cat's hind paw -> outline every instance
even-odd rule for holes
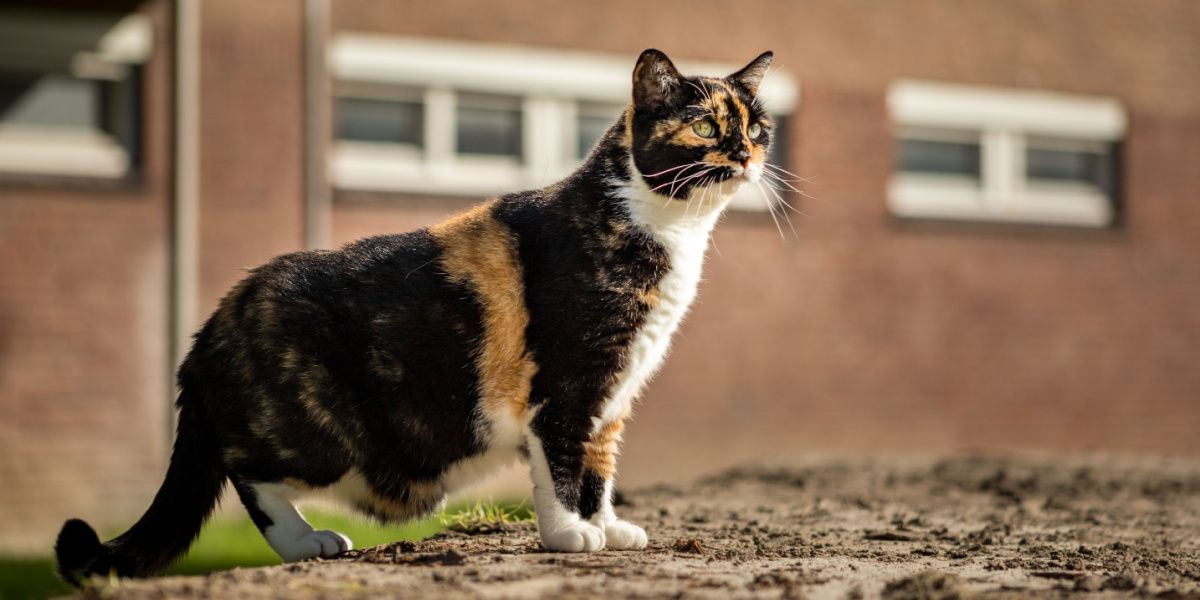
[[[606,539],[604,530],[585,521],[575,521],[564,525],[552,531],[542,531],[540,535],[543,545],[549,550],[559,552],[591,552],[601,550],[605,547]]]
[[[627,521],[619,519],[608,523],[603,527],[606,538],[606,548],[613,550],[642,550],[648,545],[648,536],[643,528]]]

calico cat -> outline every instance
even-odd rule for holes
[[[103,545],[91,527],[77,518],[64,523],[56,545],[59,572],[73,584],[93,573],[140,577],[162,571],[194,541],[228,479],[271,547],[288,562],[350,550],[351,541],[335,531],[314,531],[292,504],[297,497],[317,491],[383,520],[408,520],[435,512],[445,497],[499,467],[523,459],[531,468],[539,535],[547,550],[574,552],[642,549],[648,544],[644,529],[616,517],[612,505],[615,455],[632,403],[663,361],[673,334],[695,296],[710,232],[736,189],[761,177],[773,125],[755,95],[773,55],[768,51],[727,78],[683,77],[665,54],[651,48],[640,56],[633,72],[632,102],[572,175],[544,189],[504,195],[428,229],[365,239],[334,250],[286,254],[254,270],[227,295],[201,329],[178,373],[178,432],[165,480],[145,515],[127,532]]]

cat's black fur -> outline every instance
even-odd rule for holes
[[[180,414],[174,452],[165,482],[145,515],[127,533],[104,545],[82,520],[67,521],[56,544],[60,573],[73,584],[92,573],[140,576],[159,572],[190,545],[213,508],[228,477],[257,525],[266,532],[273,522],[256,497],[255,484],[278,481],[318,490],[356,472],[371,491],[356,502],[360,510],[389,521],[409,519],[433,512],[445,495],[441,480],[452,466],[487,452],[495,434],[481,415],[507,410],[532,417],[527,426],[541,443],[560,504],[586,519],[601,509],[620,423],[597,442],[595,423],[617,374],[627,367],[629,346],[655,304],[658,282],[672,267],[668,249],[634,220],[616,188],[631,178],[630,156],[641,173],[655,173],[720,152],[739,162],[767,148],[770,122],[753,96],[770,54],[727,79],[682,78],[663,54],[648,50],[638,62],[633,103],[600,141],[582,166],[565,180],[544,189],[506,195],[436,228],[364,239],[334,251],[310,251],[284,255],[255,270],[225,297],[199,333],[178,374]],[[727,102],[721,139],[706,145],[679,145],[671,136],[712,110],[713,94]],[[741,135],[749,118],[763,125],[762,139],[749,146]],[[684,199],[695,181],[659,191]],[[644,177],[649,187],[670,183],[675,174]],[[715,172],[710,182],[733,177],[729,168]],[[488,392],[489,378],[504,380],[499,392]]]

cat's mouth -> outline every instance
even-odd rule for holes
[[[756,165],[751,164],[745,167],[738,165],[731,166],[727,165],[723,165],[718,168],[720,172],[715,182],[733,181],[738,182],[752,182],[757,178]]]

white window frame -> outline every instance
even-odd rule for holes
[[[352,86],[357,83],[413,87],[426,90],[424,148],[420,150],[395,144],[334,139],[329,163],[330,179],[337,189],[477,197],[548,186],[576,168],[577,103],[584,102],[625,106],[629,101],[631,64],[630,57],[527,47],[342,32],[334,37],[328,57],[333,78]],[[523,98],[523,156],[518,165],[505,157],[460,155],[455,152],[455,98],[457,91],[507,95]],[[759,94],[769,112],[791,114],[798,99],[798,87],[786,74],[774,72],[765,80]],[[739,65],[680,63],[685,72],[724,74],[738,70]],[[735,199],[736,206],[752,210],[767,210],[757,190],[743,191],[749,197]]]
[[[105,132],[85,127],[21,124],[0,124],[0,173],[18,175],[57,176],[114,179],[126,176],[133,162],[125,147]],[[129,66],[143,63],[150,57],[153,41],[152,23],[145,15],[131,14],[118,21],[99,40],[94,50],[75,54],[70,61],[70,72],[76,77],[87,79],[117,79],[124,76]],[[35,14],[9,15],[0,26],[0,34],[15,43],[35,47],[46,40],[71,39],[79,29],[84,34],[95,25],[86,18],[50,16]]]
[[[1047,138],[1067,145],[1072,149],[1106,151],[1126,135],[1127,117],[1120,103],[1113,98],[982,87],[903,79],[889,88],[887,101],[896,139],[934,139],[938,131],[978,131],[981,153],[979,179],[895,171],[888,182],[887,201],[890,212],[899,217],[1028,223],[1106,228],[1114,219],[1114,199],[1103,190],[1081,183],[1057,183],[1026,178],[1026,149],[1031,139]]]

